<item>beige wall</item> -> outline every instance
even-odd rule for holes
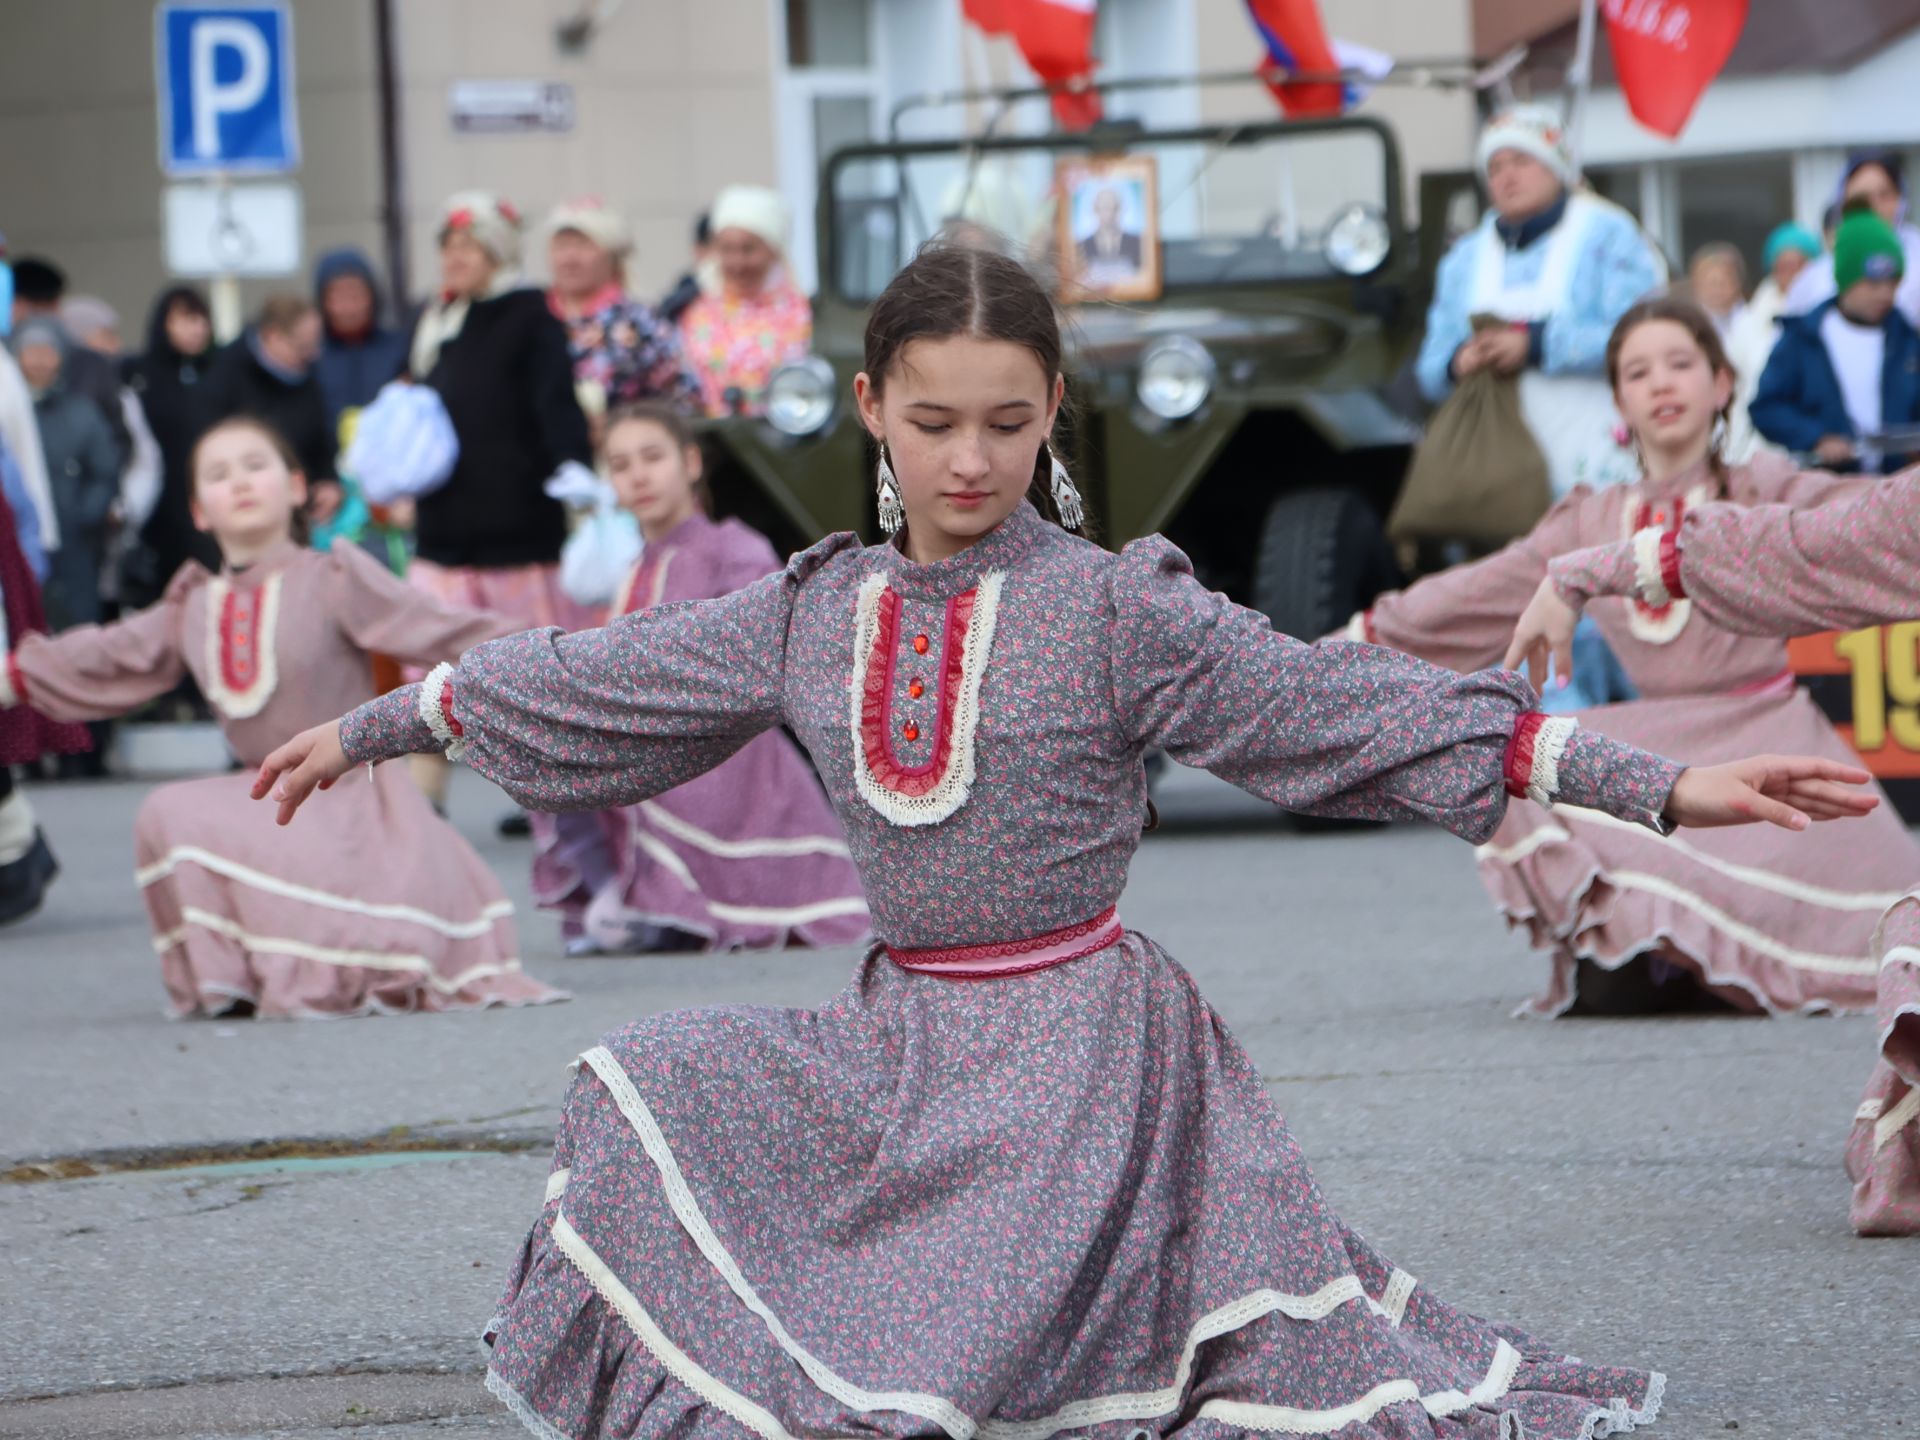
[[[767,0],[627,0],[581,55],[562,54],[554,38],[556,23],[581,11],[581,0],[397,0],[410,258],[416,292],[430,287],[435,273],[434,233],[441,202],[453,191],[477,186],[510,196],[532,223],[564,198],[596,193],[631,217],[637,238],[631,280],[641,295],[662,291],[686,265],[691,224],[722,183],[774,183],[771,11]],[[574,86],[577,114],[575,131],[564,135],[456,135],[447,108],[452,81],[488,78],[558,81]],[[543,256],[528,254],[529,271],[543,272]]]
[[[1359,112],[1386,120],[1396,134],[1405,173],[1405,201],[1411,218],[1417,201],[1417,179],[1421,172],[1464,168],[1470,164],[1476,125],[1474,101],[1466,91],[1419,90],[1405,84],[1389,84],[1376,89]],[[1467,0],[1320,0],[1327,34],[1399,57],[1465,58],[1471,54],[1471,7]],[[1259,45],[1242,5],[1201,2],[1195,5],[1199,68],[1205,71],[1251,67],[1260,57]],[[1269,103],[1257,87],[1222,91],[1209,101],[1207,115],[1247,115],[1249,105]]]
[[[45,254],[65,268],[75,291],[98,293],[120,309],[130,345],[139,346],[151,297],[165,284],[160,219],[163,178],[158,167],[153,42],[154,6],[147,0],[0,0],[0,225],[13,255]],[[331,245],[354,243],[378,253],[378,148],[371,5],[352,0],[293,0],[302,149],[307,258]],[[282,282],[252,282],[245,288],[249,305]],[[304,290],[305,276],[289,282]]]

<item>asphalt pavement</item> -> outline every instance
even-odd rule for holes
[[[509,1256],[537,1211],[567,1061],[630,1016],[711,1001],[816,1004],[846,982],[850,952],[569,961],[526,895],[526,845],[492,837],[500,797],[464,773],[454,788],[454,818],[496,865],[519,903],[527,967],[574,993],[571,1003],[513,1012],[280,1023],[167,1022],[131,867],[131,820],[141,784],[40,786],[33,796],[66,869],[43,913],[0,939],[0,1436],[464,1436],[520,1433],[481,1390],[479,1342]],[[1259,1065],[1331,1198],[1347,1218],[1439,1295],[1561,1342],[1572,1354],[1668,1371],[1669,1407],[1654,1436],[1920,1437],[1920,1241],[1862,1241],[1849,1233],[1840,1151],[1874,1043],[1865,1019],[1518,1021],[1509,1012],[1543,981],[1544,967],[1493,915],[1459,841],[1413,828],[1302,836],[1257,803],[1203,776],[1176,770],[1160,796],[1164,825],[1143,847],[1121,914],[1179,956]],[[261,1140],[299,1141],[299,1158],[260,1158]],[[197,1161],[195,1168],[113,1169],[158,1158]]]

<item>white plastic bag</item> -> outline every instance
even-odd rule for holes
[[[430,386],[394,381],[384,385],[373,401],[359,412],[350,445],[340,464],[343,471],[357,480],[364,498],[371,504],[385,506],[402,499],[423,497],[444,485],[455,467],[460,447],[451,419],[438,395]]]
[[[559,581],[564,592],[578,605],[600,608],[611,603],[628,572],[638,560],[644,545],[636,519],[620,507],[611,487],[576,462],[567,462],[545,483],[546,494],[577,509],[584,508],[589,512],[574,529],[561,550]]]

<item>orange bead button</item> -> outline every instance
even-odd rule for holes
[[[922,681],[916,678],[909,683],[908,692],[910,698],[918,699],[923,696],[925,687]]]
[[[913,641],[913,648],[916,653],[923,655],[927,653],[930,647],[929,637],[924,633],[916,636]]]
[[[908,742],[917,741],[920,732],[917,725],[912,722],[907,722],[903,728],[903,736]]]

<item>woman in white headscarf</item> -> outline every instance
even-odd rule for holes
[[[682,346],[699,382],[708,414],[759,413],[767,383],[775,367],[806,354],[811,340],[811,305],[791,281],[785,261],[789,223],[785,204],[775,192],[761,187],[737,185],[722,190],[711,212],[714,270],[706,292],[687,309],[680,322]]]

